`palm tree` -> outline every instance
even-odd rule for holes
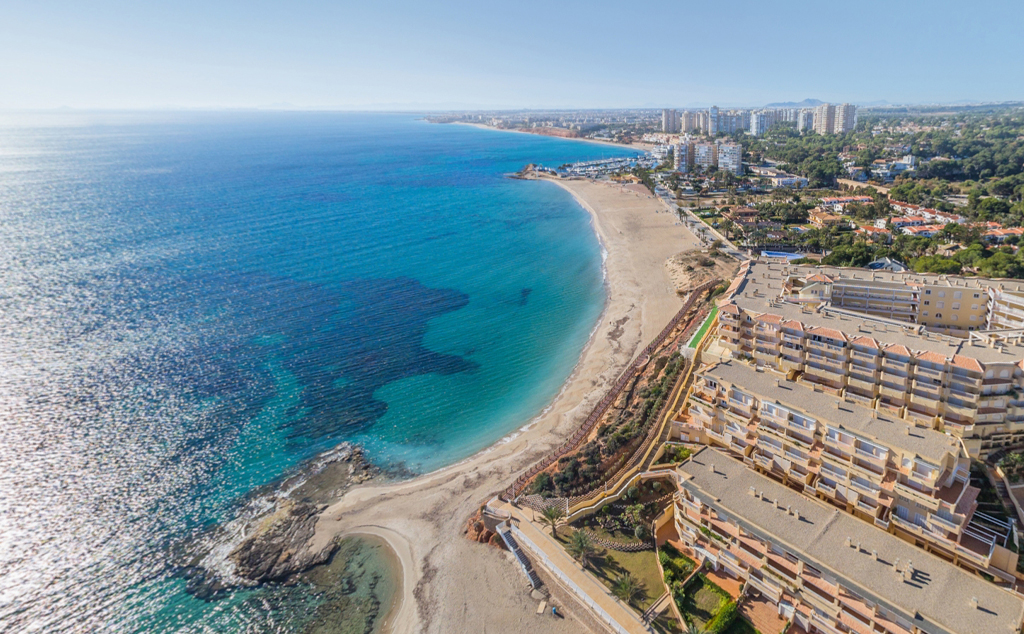
[[[690,623],[684,632],[684,634],[706,634],[705,630],[702,629],[698,626],[696,624]]]
[[[581,565],[585,568],[589,565],[591,558],[596,554],[596,550],[588,533],[581,530],[577,530],[573,534],[567,549],[570,555],[579,561]]]
[[[640,600],[645,594],[644,584],[630,573],[625,573],[617,577],[614,581],[612,587],[613,594],[625,603],[634,603]]]
[[[557,529],[563,522],[565,517],[565,513],[563,509],[557,506],[548,506],[542,513],[541,522],[546,525],[550,526],[553,537],[557,538]]]

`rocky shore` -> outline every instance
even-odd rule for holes
[[[338,546],[338,540],[312,545],[312,538],[320,515],[329,503],[338,499],[353,486],[382,476],[381,470],[367,460],[360,446],[343,442],[335,448],[316,457],[279,482],[260,488],[248,496],[233,519],[206,531],[196,539],[181,546],[175,559],[188,579],[188,591],[202,598],[214,598],[231,588],[252,587],[266,582],[295,583],[298,575],[328,561]]]

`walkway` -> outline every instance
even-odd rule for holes
[[[557,578],[579,596],[581,600],[615,631],[624,634],[649,634],[651,630],[640,620],[640,615],[617,599],[603,584],[590,574],[583,571],[564,549],[550,534],[531,522],[529,513],[506,503],[501,503],[499,509],[510,512],[514,521],[514,525],[520,534],[519,543],[533,559],[536,564],[545,567]]]

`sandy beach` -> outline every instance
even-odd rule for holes
[[[545,135],[517,129],[500,129],[485,124],[459,121],[461,122],[452,122],[457,125],[466,125],[484,130],[521,134],[528,134],[534,136],[540,136],[548,138],[590,143],[594,144],[610,146],[627,149],[634,149],[641,152],[650,151],[654,146],[654,144],[637,141],[630,144],[626,144],[589,138],[563,137],[551,135]]]
[[[696,246],[697,241],[659,199],[614,185],[580,180],[556,181],[541,186],[561,186],[572,194],[590,214],[607,256],[605,263],[608,299],[599,324],[571,376],[551,405],[528,425],[481,452],[455,465],[404,482],[355,488],[323,512],[317,524],[312,547],[327,544],[334,536],[361,533],[379,537],[389,542],[402,566],[402,593],[389,619],[393,632],[507,632],[530,631],[537,634],[587,631],[570,609],[565,620],[535,615],[537,602],[529,596],[525,579],[507,552],[462,538],[462,531],[468,517],[513,480],[515,476],[554,447],[578,425],[632,356],[669,321],[683,303],[664,263],[673,255]]]

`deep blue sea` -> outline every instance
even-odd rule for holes
[[[550,401],[571,371],[604,305],[601,253],[585,212],[558,186],[503,177],[533,161],[549,165],[628,154],[619,148],[424,122],[411,115],[231,113],[3,115],[0,124],[0,632],[304,632],[311,594],[269,587],[238,591],[216,600],[200,600],[185,592],[185,580],[167,562],[172,545],[231,515],[239,499],[343,440],[362,442],[376,462],[422,472],[462,459],[524,424]]]

